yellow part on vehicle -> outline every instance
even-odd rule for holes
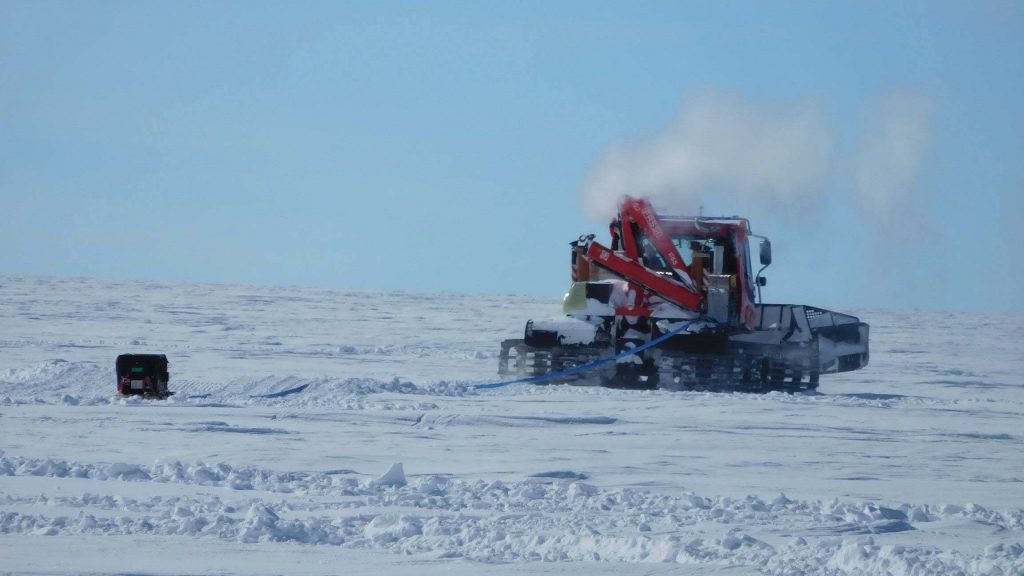
[[[563,300],[563,314],[571,314],[572,312],[586,310],[587,306],[586,297],[586,282],[574,282],[565,296]]]

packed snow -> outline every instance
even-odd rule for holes
[[[963,314],[850,310],[872,325],[872,363],[860,372],[823,376],[818,393],[750,395],[523,384],[478,391],[472,385],[495,382],[499,341],[520,336],[527,318],[551,318],[560,308],[560,298],[128,283],[0,277],[0,572],[53,574],[343,574],[354,573],[423,574],[1024,574],[1024,343],[1019,318]],[[168,354],[174,397],[161,401],[115,395],[114,358],[130,352]]]

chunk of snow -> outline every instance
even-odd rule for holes
[[[392,465],[387,472],[372,482],[373,486],[391,486],[398,487],[405,486],[407,483],[402,463],[399,462]]]
[[[582,319],[569,316],[544,320],[534,320],[533,325],[534,330],[554,331],[558,334],[559,343],[564,345],[581,344],[591,344],[595,339],[597,328],[594,324]]]
[[[253,543],[263,540],[272,540],[276,534],[279,517],[271,508],[264,504],[260,503],[254,503],[250,508],[242,524],[238,538],[243,542]]]
[[[418,535],[422,533],[422,523],[419,519],[409,516],[399,516],[391,514],[382,514],[373,518],[364,528],[364,535],[369,539],[378,544],[385,544]]]

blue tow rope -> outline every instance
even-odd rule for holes
[[[604,364],[618,360],[637,353],[657,345],[671,337],[680,333],[689,328],[696,320],[691,320],[680,327],[635,348],[626,350],[616,355],[598,360],[559,372],[551,373],[515,380],[494,383],[473,385],[473,389],[493,389],[519,383],[530,383],[541,382],[579,373],[590,370]]]

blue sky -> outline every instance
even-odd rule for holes
[[[643,173],[645,143],[671,139],[673,119],[704,118],[712,135],[719,132],[704,102],[755,127],[781,120],[760,150],[773,157],[773,141],[802,110],[829,152],[794,205],[778,201],[754,173],[747,195],[728,194],[729,179],[688,184],[710,211],[750,216],[757,231],[773,238],[775,251],[765,299],[846,308],[925,309],[1022,313],[1024,146],[1024,5],[1012,2],[825,3],[815,2],[15,2],[0,0],[0,274],[95,277],[104,279],[559,295],[568,287],[568,243],[584,232],[606,233],[606,225],[585,206],[585,183],[615,146],[637,148],[634,161]],[[862,174],[869,174],[884,201],[865,211]],[[752,163],[741,153],[723,171],[744,176]],[[680,120],[677,126],[699,150],[701,139]]]

